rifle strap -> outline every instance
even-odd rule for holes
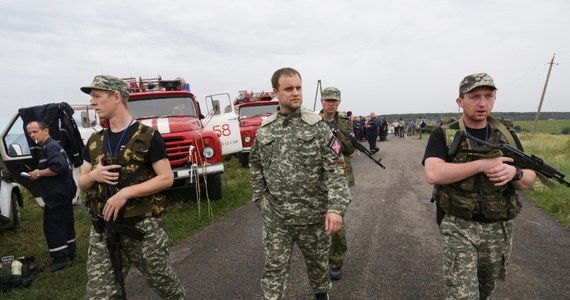
[[[504,124],[493,117],[489,115],[488,120],[491,125],[499,130],[507,140],[508,144],[518,148],[520,146],[516,142],[511,132]]]

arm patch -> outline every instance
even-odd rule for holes
[[[332,133],[328,143],[329,150],[330,148],[336,155],[340,155],[341,151],[341,144],[339,140],[333,135],[332,136]]]

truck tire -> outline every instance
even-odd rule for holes
[[[240,154],[239,152],[239,161],[242,167],[247,168],[249,167],[249,153],[245,153],[241,152]]]
[[[19,228],[20,226],[20,215],[21,209],[18,201],[18,197],[16,193],[12,191],[11,196],[11,212],[10,216],[9,227],[15,228]]]
[[[216,173],[218,174],[213,174],[207,175],[207,191],[210,200],[217,200],[222,199],[222,186],[221,173]]]

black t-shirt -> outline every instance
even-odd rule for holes
[[[162,137],[158,131],[155,131],[150,145],[149,152],[149,160],[150,164],[151,164],[164,158],[167,158],[166,147],[165,143]],[[120,152],[132,137],[136,131],[138,127],[137,122],[134,122],[128,129],[121,141],[121,144],[118,148]],[[107,129],[104,129],[108,131],[109,135],[110,144],[112,148],[112,152],[115,153],[116,150],[123,131],[115,133]],[[89,147],[85,147],[82,156],[83,160],[91,163]],[[107,139],[105,138],[105,143],[103,153],[106,153],[106,156],[110,152],[108,148]]]

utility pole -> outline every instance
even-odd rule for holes
[[[531,136],[534,136],[536,131],[537,124],[540,115],[541,109],[545,95],[549,79],[554,62],[555,54],[553,54],[553,56],[551,60],[547,75],[542,94],[538,108],[533,125]]]
[[[322,89],[321,80],[318,80],[315,94],[315,98],[314,102],[313,111],[316,112],[316,107],[317,99],[319,96],[320,94],[322,97]]]

